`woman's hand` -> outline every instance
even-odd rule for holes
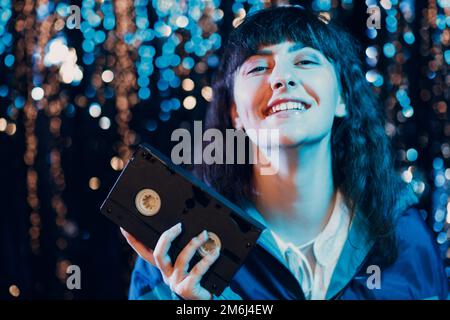
[[[188,274],[189,263],[196,252],[208,239],[208,233],[204,231],[192,239],[180,253],[176,259],[174,266],[168,254],[171,244],[176,237],[181,233],[182,229],[181,223],[178,224],[167,230],[161,235],[154,250],[154,252],[121,228],[122,233],[131,247],[138,253],[140,257],[147,261],[156,267],[161,271],[164,281],[170,288],[174,292],[185,300],[211,300],[214,296],[199,284],[202,277],[219,256],[220,251],[217,247],[216,250],[202,258],[192,269]]]

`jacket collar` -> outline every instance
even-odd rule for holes
[[[361,215],[357,213],[353,217],[348,236],[340,255],[332,276],[326,295],[325,299],[331,299],[345,287],[356,274],[372,247],[373,247],[374,241],[369,240],[367,228],[362,220]]]
[[[357,210],[354,216],[350,227],[349,234],[332,276],[328,290],[326,295],[326,299],[331,299],[339,293],[351,280],[357,273],[366,259],[375,242],[369,238],[367,224],[364,220],[362,214]],[[398,200],[394,209],[394,217],[396,217],[403,213],[407,208],[417,203],[418,200],[410,186],[408,185],[399,193]]]

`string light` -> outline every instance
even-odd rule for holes
[[[194,89],[195,85],[193,81],[191,79],[187,78],[182,81],[182,86],[183,90],[188,91],[192,91]]]
[[[114,78],[114,73],[110,70],[105,70],[102,74],[102,80],[107,83],[111,82]]]
[[[212,88],[210,86],[206,86],[202,88],[201,93],[202,97],[208,102],[211,102],[212,98],[212,93],[213,95]]]
[[[12,6],[10,0],[2,0],[0,3],[0,13],[1,11],[0,20],[0,57],[6,52],[8,52],[8,47],[11,47],[12,41],[12,35],[8,31],[8,26],[12,16]],[[5,65],[10,68],[14,62],[14,55],[6,55],[5,59],[3,60]]]
[[[41,83],[39,83],[40,87],[36,87],[37,93],[36,93],[38,109],[44,111],[49,120],[49,131],[51,135],[49,147],[47,151],[50,166],[49,170],[52,186],[52,192],[50,202],[52,208],[56,215],[55,219],[55,223],[58,228],[58,238],[55,243],[57,248],[61,251],[65,251],[68,245],[66,227],[69,222],[66,217],[68,209],[64,200],[63,195],[66,185],[64,172],[62,166],[62,153],[63,145],[58,141],[61,141],[61,129],[62,123],[61,114],[65,105],[67,105],[67,97],[61,87],[60,83],[71,83],[76,85],[82,78],[82,74],[81,70],[77,64],[77,58],[76,51],[72,48],[66,47],[64,38],[57,37],[58,30],[54,27],[56,21],[60,18],[55,7],[45,0],[39,0],[36,5],[38,17],[37,24],[38,33],[37,40],[35,66],[34,74],[39,76]],[[55,64],[59,69],[51,68]]]
[[[93,177],[89,179],[89,187],[93,190],[98,190],[100,187],[100,181],[98,177]]]
[[[422,69],[423,78],[423,90],[420,97],[431,106],[436,118],[445,121],[441,135],[442,137],[450,137],[450,130],[445,128],[450,128],[448,121],[448,114],[446,101],[450,94],[448,72],[449,63],[445,59],[444,47],[448,48],[450,41],[450,34],[448,26],[448,19],[450,15],[450,8],[445,6],[445,1],[428,0],[428,6],[422,11],[420,35],[421,41],[420,52],[424,59],[424,65],[428,67]],[[442,156],[436,157],[433,162],[433,176],[434,182],[432,198],[432,213],[443,212],[442,218],[435,214],[434,230],[438,233],[436,240],[440,246],[442,251],[446,251],[446,257],[450,256],[449,240],[450,238],[450,226],[448,217],[448,213],[450,205],[450,181],[446,176],[450,154],[448,151],[448,138],[441,142],[440,152]],[[444,219],[444,213],[447,213],[447,219]]]
[[[132,115],[130,110],[137,102],[137,97],[135,91],[136,79],[134,65],[130,54],[136,54],[136,49],[135,45],[139,48],[140,41],[132,37],[136,27],[132,18],[135,14],[132,0],[114,0],[114,11],[117,21],[117,26],[114,33],[109,33],[107,43],[109,47],[114,40],[113,49],[116,64],[114,67],[115,78],[114,82],[116,98],[115,102],[117,113],[116,118],[118,134],[122,138],[117,147],[119,155],[123,162],[127,162],[131,155],[131,151],[130,147],[135,141],[135,133],[129,129],[129,125]]]
[[[184,99],[183,104],[184,108],[188,110],[192,110],[196,105],[196,98],[193,96],[189,96]]]
[[[99,121],[99,126],[104,130],[106,130],[110,128],[111,122],[109,118],[107,117],[101,117]]]
[[[18,298],[20,295],[20,290],[16,285],[12,285],[9,287],[9,291],[10,295],[14,297],[14,298]]]
[[[448,65],[445,61],[443,47],[450,43],[448,28],[443,27],[450,14],[449,8],[444,8],[441,1],[429,0],[424,7],[420,21],[421,25],[418,35],[414,32],[416,16],[415,2],[410,0],[380,1],[381,6],[386,14],[384,21],[384,27],[380,30],[368,29],[367,34],[373,43],[369,44],[366,49],[366,62],[369,69],[366,75],[367,81],[371,83],[376,93],[386,97],[384,101],[388,117],[386,127],[386,131],[389,136],[400,135],[400,142],[399,159],[403,165],[401,177],[407,183],[411,184],[416,194],[420,197],[428,190],[432,190],[432,204],[433,228],[437,235],[436,239],[445,255],[450,256],[450,250],[448,244],[449,225],[441,213],[446,212],[450,197],[449,179],[445,178],[445,168],[443,159],[438,156],[433,163],[433,183],[430,185],[426,176],[419,167],[410,165],[420,158],[421,153],[429,148],[427,131],[417,134],[419,148],[406,148],[404,142],[409,140],[404,132],[410,132],[410,122],[415,114],[415,108],[412,104],[409,79],[415,77],[418,70],[422,75],[419,85],[422,89],[419,94],[419,99],[433,109],[426,112],[435,112],[437,118],[447,122],[443,127],[442,136],[450,136],[450,127],[447,116],[447,104],[444,98],[449,96],[449,86],[444,84],[448,79]],[[409,61],[415,49],[415,41],[420,36],[420,45],[419,50],[423,60],[421,69],[409,67]],[[445,159],[450,159],[450,154],[447,150],[445,142],[441,142],[441,152]],[[376,1],[367,0],[366,5],[377,5]]]
[[[39,212],[40,206],[40,201],[38,197],[38,175],[34,165],[37,153],[37,146],[38,140],[35,131],[37,114],[37,110],[30,93],[25,99],[21,97],[15,101],[17,105],[23,106],[24,116],[25,146],[24,161],[27,167],[27,202],[31,210],[30,218],[31,226],[29,230],[31,251],[35,254],[39,254],[40,250],[40,238],[41,221]],[[15,29],[18,34],[17,45],[15,54],[18,65],[24,66],[15,70],[15,78],[27,80],[33,78],[33,71],[27,62],[32,60],[32,55],[34,51],[34,47],[36,32],[35,26],[36,20],[34,6],[34,2],[30,0],[26,0],[21,7],[16,6],[17,18],[15,25]],[[25,87],[20,88],[24,91],[31,93],[33,86],[28,80]],[[24,26],[28,26],[27,30]]]
[[[7,127],[8,124],[6,119],[2,118],[0,118],[0,131],[5,131]]]
[[[122,170],[124,166],[123,160],[118,157],[113,157],[110,162],[111,167],[115,170],[118,171]]]

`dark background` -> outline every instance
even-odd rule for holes
[[[134,148],[141,142],[148,142],[166,153],[171,150],[170,133],[178,127],[191,128],[193,120],[201,120],[210,99],[201,89],[209,85],[221,53],[221,45],[242,11],[263,6],[259,1],[211,1],[207,2],[163,1],[56,1],[42,2],[0,0],[0,299],[126,299],[134,256],[115,226],[100,214],[99,208]],[[450,57],[449,7],[443,8],[443,1],[332,1],[290,1],[327,13],[346,27],[362,43],[361,57],[369,73],[368,78],[386,111],[388,123],[385,130],[393,139],[399,173],[411,184],[421,200],[422,214],[435,234],[444,262],[449,265],[450,159],[448,108],[450,79],[447,73]],[[65,83],[60,78],[61,65],[46,66],[43,61],[52,39],[64,39],[67,48],[74,48],[83,78],[79,82]],[[81,266],[82,290],[67,290],[65,269],[72,264]],[[66,8],[71,3],[82,8],[82,29],[70,29],[65,23],[67,19]],[[366,23],[369,16],[366,3],[380,5],[381,29],[369,31]],[[138,36],[158,29],[160,21],[173,26],[169,37],[157,33],[153,39]],[[170,19],[181,12],[190,18],[189,26],[174,28]],[[152,72],[146,73],[142,46],[153,47],[155,53],[149,63]],[[196,97],[196,107],[189,111],[182,106],[186,96]],[[196,87],[187,92],[179,82],[186,78],[192,79]],[[115,73],[112,82],[101,81],[104,69]],[[101,117],[109,118],[111,127],[103,129],[98,125]],[[44,98],[36,100],[36,86],[44,89]],[[190,56],[195,65],[190,69],[181,62]],[[157,60],[161,56],[172,59],[169,66]],[[178,35],[180,43],[170,46],[173,33]],[[201,51],[202,39],[212,40]],[[101,111],[100,117],[93,117],[97,109]],[[151,95],[147,97],[145,88],[149,88]],[[100,109],[91,106],[98,102]]]

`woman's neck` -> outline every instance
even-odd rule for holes
[[[294,148],[280,148],[276,173],[272,175],[260,175],[261,169],[259,164],[254,164],[254,202],[256,207],[268,223],[270,228],[285,240],[299,245],[308,241],[317,236],[327,223],[334,206],[335,193],[333,181],[331,148],[329,136],[312,145],[304,145]]]

